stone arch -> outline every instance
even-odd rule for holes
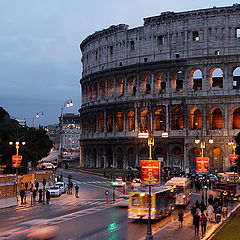
[[[172,148],[171,153],[172,160],[173,166],[183,168],[183,151],[181,147],[180,146],[176,146]]]
[[[178,92],[182,92],[183,91],[183,87],[184,75],[182,70],[177,70],[179,71],[174,72],[171,80],[171,88]]]
[[[127,78],[127,93],[128,95],[132,95],[132,96],[136,95],[136,78],[135,76],[131,76]]]
[[[212,172],[216,170],[219,172],[223,171],[223,156],[222,152],[223,152],[221,148],[219,147],[215,147],[211,148],[209,152],[210,164],[210,169]]]
[[[93,85],[93,98],[95,101],[98,97],[98,82],[95,82]]]
[[[124,116],[122,112],[117,112],[116,115],[116,131],[120,132],[123,131]]]
[[[129,111],[127,114],[127,130],[130,131],[134,131],[135,129],[135,115],[134,111]]]
[[[166,165],[166,150],[164,148],[160,147],[156,147],[154,150],[153,158],[156,160],[160,160],[161,162],[161,167],[167,166]]]
[[[150,93],[151,91],[151,86],[150,81],[151,77],[150,79],[150,74],[143,74],[142,76],[141,74],[140,81],[140,91],[144,93]]]
[[[148,131],[149,124],[148,123],[148,110],[143,110],[140,114],[140,132],[144,132]]]
[[[157,109],[156,111],[155,109],[154,116],[154,130],[157,131],[165,131],[166,129],[166,114],[164,109]]]
[[[105,80],[102,80],[99,85],[100,85],[100,98],[103,98],[101,99],[105,98],[106,94],[106,84]]]
[[[192,69],[189,74],[190,80],[190,84],[192,89],[196,91],[201,90],[202,90],[202,86],[203,76],[201,69],[197,68],[193,69]]]
[[[121,148],[117,148],[115,158],[116,156],[116,164],[118,169],[123,169],[124,163],[124,159],[123,152]]]
[[[232,83],[233,89],[240,89],[240,67],[236,67],[233,72],[233,81]]]
[[[113,130],[113,114],[109,112],[107,114],[107,132],[112,132]]]
[[[107,160],[107,168],[112,168],[113,166],[113,152],[111,148],[109,148],[111,147],[107,148],[107,152],[106,156]]]
[[[210,129],[223,129],[223,114],[221,109],[216,107],[210,110]]]
[[[174,130],[179,130],[183,129],[183,113],[180,107],[176,107],[178,108],[174,108],[171,113],[171,129]]]
[[[124,85],[125,79],[124,77],[120,77],[116,79],[116,92],[117,96],[123,96],[124,94]]]
[[[99,116],[98,121],[98,130],[99,132],[103,132],[104,130],[104,113],[102,112],[100,112],[98,116]]]
[[[236,108],[232,111],[232,129],[240,129],[240,107],[238,107]]]
[[[102,148],[101,147],[98,153],[98,163],[100,168],[104,168],[105,163],[103,162],[105,162],[105,158],[104,149]]]
[[[192,130],[201,129],[202,127],[202,115],[201,111],[197,108],[193,108],[189,110],[189,128]]]
[[[135,152],[134,148],[130,147],[127,151],[126,158],[127,156],[127,165],[131,167],[135,168]]]
[[[195,147],[191,149],[189,155],[189,167],[192,169],[196,169],[196,157],[201,157],[201,149],[199,147]]]
[[[148,158],[148,148],[146,147],[142,147],[139,152],[139,159],[142,160],[147,160]]]
[[[219,88],[223,88],[223,74],[224,76],[222,69],[218,67],[215,67],[210,70],[209,79],[210,87]]]
[[[156,74],[155,72],[154,79],[154,91],[155,95],[157,93],[161,93],[166,92],[166,74],[163,72],[157,72]]]
[[[108,92],[108,97],[114,97],[114,81],[111,79],[109,79],[108,82],[108,88],[107,86]]]
[[[92,158],[92,167],[95,168],[97,167],[97,152],[96,148],[93,149]]]

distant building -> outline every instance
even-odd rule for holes
[[[57,149],[59,145],[60,133],[60,128],[58,124],[51,124],[53,125],[49,125],[45,127],[45,129],[47,132],[47,134],[52,142],[53,142],[54,147]]]

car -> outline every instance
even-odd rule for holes
[[[124,182],[122,178],[116,178],[115,180],[111,182],[111,186],[114,187],[122,187],[126,186],[126,182]]]
[[[226,182],[216,182],[213,186],[214,189],[224,190],[229,191],[236,192],[237,183],[236,185],[236,183]]]
[[[66,193],[66,184],[63,182],[58,182],[53,185],[55,186],[59,186],[61,193],[62,194]]]
[[[50,192],[50,196],[53,197],[60,197],[61,195],[61,190],[59,186],[52,186],[47,190]]]
[[[128,207],[129,205],[129,195],[123,195],[119,196],[119,197],[116,201],[118,207]]]
[[[141,179],[139,178],[134,178],[131,183],[132,184],[130,184],[132,189],[135,188],[137,188],[141,186]]]
[[[47,219],[35,219],[30,221],[22,223],[21,223],[19,227],[10,231],[4,233],[0,233],[0,239],[18,240],[25,239],[33,240],[52,239],[57,236],[57,235],[59,231],[59,227],[50,224]]]
[[[208,179],[211,181],[219,181],[219,179],[217,175],[212,174],[208,174],[207,176],[207,180]]]

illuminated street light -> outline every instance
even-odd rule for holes
[[[38,118],[43,117],[43,112],[38,112],[33,118],[33,122],[32,123],[34,129],[35,126],[35,120]]]

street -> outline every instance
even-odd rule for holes
[[[58,198],[52,198],[49,205],[45,205],[38,203],[34,206],[31,206],[29,202],[26,206],[19,206],[0,210],[0,232],[2,232],[16,228],[20,223],[34,219],[48,219],[49,223],[59,227],[59,233],[56,239],[70,239],[115,240],[122,240],[120,239],[134,240],[143,238],[146,234],[146,221],[137,221],[132,219],[128,219],[127,214],[127,208],[120,207],[118,202],[112,203],[112,195],[113,193],[110,181],[102,177],[69,171],[63,171],[64,180],[67,182],[68,175],[71,174],[73,183],[79,185],[79,198],[76,198],[74,194],[63,194]],[[153,222],[152,227],[153,233],[166,224],[175,220],[176,218],[176,210],[172,215],[161,220]],[[109,199],[111,204],[106,205],[105,196],[105,191],[109,189]],[[191,203],[193,203],[202,196],[199,194],[192,194]],[[116,199],[122,194],[120,187],[116,192]],[[191,204],[189,204],[184,211],[185,213],[189,212]]]

